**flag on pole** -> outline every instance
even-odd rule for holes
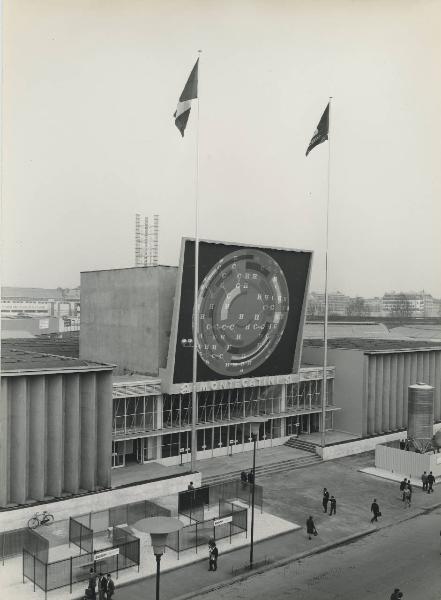
[[[329,102],[322,116],[306,151],[306,156],[308,156],[309,152],[316,146],[322,143],[328,139],[329,129]]]
[[[198,66],[199,58],[198,58],[192,70],[178,102],[177,108],[173,116],[175,117],[175,124],[183,137],[190,113],[191,107],[191,100],[198,98]]]

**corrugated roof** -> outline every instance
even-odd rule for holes
[[[441,349],[441,342],[436,342],[424,340],[379,339],[355,338],[349,338],[345,337],[341,338],[328,339],[328,348],[333,349],[351,349],[362,350],[368,352],[394,351],[399,351],[434,348],[435,349]],[[323,347],[323,340],[317,339],[305,339],[303,343],[305,347]]]
[[[8,339],[2,340],[2,348],[14,348],[26,351],[35,352],[40,352],[46,354],[75,358],[79,358],[79,336],[77,332],[67,334],[63,334],[63,337],[54,337],[56,336],[44,337],[40,336],[31,338]]]
[[[2,374],[33,371],[63,371],[67,370],[71,371],[106,370],[113,366],[82,360],[76,358],[59,356],[37,352],[32,352],[17,348],[9,347],[2,344],[1,364]]]

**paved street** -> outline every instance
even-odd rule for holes
[[[302,530],[274,538],[255,545],[255,561],[261,561],[266,558],[275,561],[318,549],[322,546],[335,543],[349,536],[380,529],[382,533],[376,533],[363,539],[359,544],[372,544],[371,539],[391,530],[391,525],[401,524],[402,531],[407,532],[414,524],[416,515],[421,511],[440,502],[441,498],[441,486],[436,487],[434,494],[428,495],[420,489],[414,489],[411,508],[404,508],[397,483],[360,473],[358,469],[373,463],[373,454],[369,453],[318,464],[313,467],[269,475],[258,480],[264,487],[264,510],[301,525]],[[182,594],[196,593],[200,588],[213,584],[220,584],[231,579],[234,570],[246,564],[249,558],[249,547],[224,554],[219,557],[219,570],[215,573],[208,573],[205,560],[171,572],[164,572],[161,578],[161,599],[172,600]],[[154,595],[154,578],[151,577],[120,588],[121,597],[128,600],[137,600]],[[342,548],[317,555],[319,565],[326,564],[335,557],[339,557],[334,568],[338,569],[342,562],[347,569],[351,564],[351,551],[357,546],[351,543],[348,554],[340,555]],[[321,504],[323,485],[337,498],[337,515],[331,517],[323,512]],[[320,535],[309,542],[304,530],[306,517],[313,514]],[[370,525],[370,504],[375,496],[378,500],[383,516],[377,525]],[[441,522],[435,525],[438,537],[434,543],[440,543]],[[413,549],[409,555],[414,558]],[[293,585],[291,580],[288,589]],[[316,596],[305,596],[312,599]]]
[[[404,594],[403,600],[439,600],[441,596],[441,560],[440,549],[441,509],[381,530],[356,542],[266,572],[243,581],[198,597],[207,600],[238,600],[242,599],[267,600],[271,597],[278,600],[288,599],[305,600],[365,600],[388,600],[394,587],[399,587]]]

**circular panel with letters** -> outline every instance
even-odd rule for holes
[[[239,377],[252,371],[265,362],[275,349],[281,338],[287,321],[289,309],[289,295],[287,283],[283,271],[275,260],[263,251],[255,249],[241,249],[225,256],[214,265],[204,279],[199,289],[198,298],[199,323],[198,328],[198,353],[206,365],[219,374]]]

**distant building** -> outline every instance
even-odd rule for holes
[[[405,317],[434,317],[439,316],[439,301],[436,301],[431,295],[423,291],[419,292],[390,292],[383,295],[382,302],[382,309],[386,315]]]
[[[348,306],[351,298],[339,292],[328,294],[328,315],[346,315]],[[325,295],[321,293],[313,292],[308,296],[308,305],[307,312],[308,316],[314,316],[323,315],[325,311]]]
[[[364,302],[366,310],[368,316],[376,317],[384,315],[383,309],[382,298],[378,297],[372,298],[364,298]]]

